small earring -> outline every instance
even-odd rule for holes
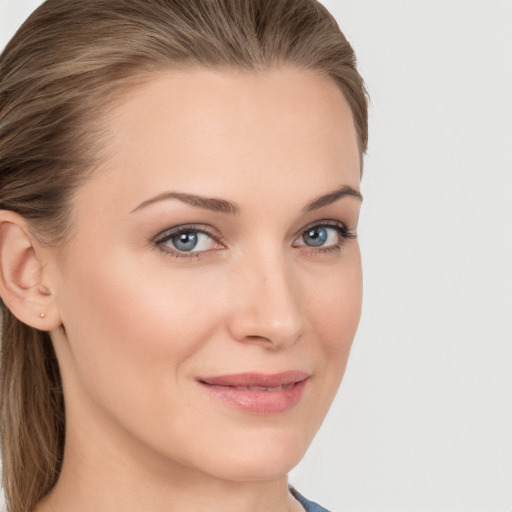
[[[45,318],[46,314],[43,312],[39,314],[40,318]]]

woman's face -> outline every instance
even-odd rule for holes
[[[114,454],[122,463],[184,469],[231,480],[271,479],[286,473],[300,460],[324,418],[339,386],[359,319],[361,303],[361,264],[356,232],[360,203],[358,146],[350,109],[332,80],[290,67],[257,73],[200,69],[163,73],[127,95],[121,105],[106,116],[108,156],[95,175],[74,196],[74,235],[55,271],[54,289],[63,327],[52,331],[64,381],[69,446],[80,445],[86,453]]]

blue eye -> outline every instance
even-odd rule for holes
[[[198,242],[198,233],[192,232],[184,232],[174,236],[170,240],[175,248],[181,251],[191,251],[197,246]]]
[[[334,224],[319,224],[306,228],[298,239],[292,244],[296,247],[304,246],[321,249],[326,251],[339,249],[347,239],[352,239],[356,237],[346,226],[340,223]]]
[[[314,227],[306,231],[302,236],[302,238],[306,245],[310,246],[315,247],[323,246],[327,241],[329,237],[328,228],[321,226],[317,226],[319,227]],[[335,231],[332,227],[331,231]]]
[[[155,243],[166,252],[177,255],[191,253],[197,256],[199,253],[221,248],[218,242],[209,234],[202,229],[196,229],[192,227],[186,227],[184,226],[170,231]]]
[[[301,237],[301,242],[297,245],[305,245],[311,247],[323,247],[338,246],[342,241],[344,234],[342,230],[346,228],[339,226],[316,225],[306,230]]]

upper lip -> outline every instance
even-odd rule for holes
[[[208,377],[202,377],[198,379],[201,382],[209,385],[233,387],[244,386],[273,387],[283,386],[303,381],[311,375],[308,372],[292,370],[274,374],[269,374],[253,372],[251,373],[241,373]]]

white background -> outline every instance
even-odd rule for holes
[[[363,180],[364,206],[360,230],[365,272],[365,303],[362,321],[342,389],[327,420],[302,464],[292,472],[291,481],[303,494],[338,512],[512,512],[512,30],[512,0],[325,0],[354,47],[371,96],[370,147]],[[39,1],[0,0],[0,47],[4,46],[22,20]]]

